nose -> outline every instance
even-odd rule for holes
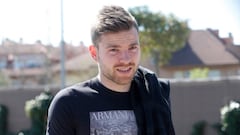
[[[130,51],[122,51],[119,58],[120,62],[122,62],[126,63],[130,61],[131,57],[130,53],[128,52]]]

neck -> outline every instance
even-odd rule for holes
[[[97,77],[102,84],[109,89],[116,92],[127,92],[131,89],[130,88],[131,83],[127,84],[119,84],[113,81],[103,77],[100,75],[97,76]]]

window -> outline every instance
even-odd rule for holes
[[[26,61],[26,67],[28,68],[41,67],[42,64],[41,61],[30,59]]]
[[[179,79],[185,78],[189,78],[190,74],[189,71],[178,71],[174,73],[174,78]]]
[[[208,77],[211,77],[209,78],[214,77],[220,77],[221,76],[221,72],[218,70],[209,70]]]
[[[174,78],[179,79],[183,78],[183,72],[178,71],[174,73]]]

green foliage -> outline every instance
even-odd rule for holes
[[[191,133],[191,135],[204,135],[206,124],[207,126],[207,122],[205,121],[200,121],[198,122],[193,125],[193,129]]]
[[[208,77],[209,69],[207,68],[195,68],[191,70],[190,71],[190,78],[192,79],[207,78]]]
[[[221,110],[221,116],[222,128],[221,128],[223,132],[227,135],[240,135],[240,104],[239,102],[231,101],[229,105],[224,106]]]
[[[49,106],[53,98],[53,97],[50,92],[44,91],[39,95],[35,97],[36,98],[28,101],[26,101],[25,108],[26,115],[31,119],[31,129],[29,130],[24,130],[19,133],[19,134],[26,135],[43,135],[45,134],[45,130],[47,119],[47,114]]]
[[[139,6],[141,7],[137,7],[129,9],[129,11],[136,19],[139,25],[140,33],[140,42],[142,46],[144,52],[152,57],[155,63],[157,71],[160,65],[168,64],[166,63],[171,59],[171,54],[184,46],[190,30],[186,21],[182,21],[173,15],[166,16],[159,12],[155,13],[149,11],[148,7],[144,6]]]
[[[6,106],[2,105],[0,105],[0,135],[5,135],[7,132],[7,119],[8,111]]]

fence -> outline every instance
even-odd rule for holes
[[[220,108],[227,104],[231,100],[240,100],[240,78],[226,78],[228,79],[214,80],[190,81],[171,81],[171,104],[173,120],[176,132],[177,135],[189,135],[192,129],[192,125],[204,119],[208,124],[206,131],[206,135],[216,135],[216,132],[209,126],[215,123],[220,122]],[[42,87],[36,87],[34,88],[8,89],[0,89],[0,104],[7,106],[9,111],[8,124],[8,130],[12,132],[17,132],[23,129],[30,129],[30,120],[26,117],[24,109],[25,103],[26,101],[34,98],[42,92],[46,88]],[[54,87],[50,89],[54,95],[59,89],[58,87]]]

